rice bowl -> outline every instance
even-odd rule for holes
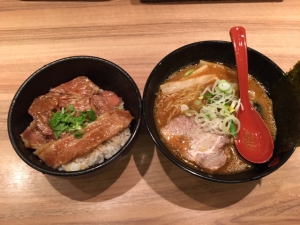
[[[91,173],[97,171],[104,171],[119,162],[130,150],[137,135],[141,120],[141,97],[139,89],[134,81],[127,72],[115,64],[107,60],[90,56],[74,56],[57,60],[46,65],[41,68],[28,77],[20,87],[13,99],[8,114],[8,133],[13,147],[22,160],[30,166],[40,172],[56,176],[77,176]],[[113,148],[108,148],[106,144],[98,148],[106,152],[99,155],[99,150],[90,156],[92,158],[81,158],[77,164],[65,165],[65,171],[62,167],[58,169],[51,168],[32,153],[32,149],[27,148],[21,139],[20,135],[31,122],[33,118],[26,112],[35,98],[48,92],[51,88],[59,85],[79,76],[86,76],[102,89],[112,91],[122,98],[124,104],[124,108],[130,112],[134,118],[127,130],[120,135]],[[116,153],[116,146],[122,147]],[[123,88],[119,88],[118,83],[122,84]],[[95,165],[89,166],[95,162]]]

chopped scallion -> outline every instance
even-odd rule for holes
[[[188,71],[184,73],[183,77],[186,77],[190,75],[194,72],[194,69],[192,69],[188,70]]]
[[[74,133],[75,138],[81,138],[84,134],[81,130],[89,123],[97,119],[97,117],[93,109],[79,113],[79,116],[75,116],[76,110],[75,112],[74,106],[70,105],[66,108],[62,108],[61,111],[55,112],[52,113],[52,117],[49,122],[49,124],[53,130],[54,131],[54,135],[58,140],[63,132],[70,133]]]
[[[235,123],[232,121],[231,121],[229,129],[231,134],[232,134],[234,138],[237,138],[237,131]]]
[[[231,87],[230,83],[229,83],[225,80],[221,80],[218,85],[218,89],[219,87],[220,91],[225,92],[227,92]]]

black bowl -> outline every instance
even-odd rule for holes
[[[88,56],[75,56],[61,59],[50,63],[44,66],[32,74],[21,86],[13,98],[8,115],[8,132],[12,145],[17,153],[23,161],[33,168],[43,173],[58,176],[74,176],[86,174],[108,168],[108,165],[113,165],[125,156],[130,150],[131,144],[137,135],[138,129],[140,125],[142,114],[142,102],[140,93],[138,88],[134,81],[127,72],[112,62],[100,58]],[[31,104],[35,98],[48,92],[51,88],[68,81],[74,78],[82,75],[86,76],[102,89],[109,90],[114,92],[123,99],[125,109],[129,110],[135,118],[130,126],[131,136],[124,146],[114,156],[100,164],[96,165],[84,170],[73,172],[60,171],[49,167],[41,161],[38,157],[33,154],[33,150],[25,147],[20,135],[31,122],[33,118],[27,112]]]
[[[208,61],[224,63],[226,65],[235,67],[235,57],[232,43],[223,41],[202,41],[184,46],[172,52],[162,59],[156,66],[151,73],[146,83],[143,95],[143,112],[147,128],[154,142],[164,155],[179,167],[184,170],[194,175],[208,180],[227,183],[235,183],[251,181],[261,178],[273,172],[285,163],[295,150],[296,138],[286,141],[288,139],[287,135],[291,135],[292,132],[297,132],[292,130],[288,133],[285,132],[287,124],[283,120],[279,118],[282,110],[280,105],[274,103],[277,103],[278,95],[274,92],[272,87],[284,76],[284,72],[272,61],[262,54],[248,47],[249,73],[254,76],[257,80],[263,84],[273,102],[275,120],[277,127],[277,135],[275,145],[274,155],[268,163],[260,164],[248,171],[232,175],[216,175],[207,173],[193,168],[184,163],[170,152],[161,139],[158,131],[156,128],[153,111],[156,95],[159,89],[159,85],[166,80],[168,76],[177,70],[191,64],[197,63],[200,59]]]

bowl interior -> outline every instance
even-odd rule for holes
[[[145,87],[143,95],[143,112],[148,131],[157,146],[171,161],[184,170],[199,177],[214,181],[231,183],[238,182],[244,182],[258,179],[267,175],[279,168],[291,155],[295,149],[295,140],[292,140],[288,143],[283,142],[284,137],[276,138],[274,154],[269,163],[258,165],[246,172],[232,175],[214,175],[191,168],[176,158],[167,148],[162,141],[156,128],[153,111],[156,95],[159,89],[159,85],[166,80],[168,76],[177,70],[191,64],[199,62],[200,59],[215,62],[220,62],[230,66],[236,66],[233,47],[231,42],[219,41],[202,41],[184,46],[172,52],[160,61],[150,74]],[[271,60],[255,50],[248,48],[249,73],[254,76],[257,80],[263,84],[273,102],[277,102],[277,96],[273,91],[273,87],[285,73],[274,63]],[[278,133],[282,133],[286,125],[283,121],[279,120],[279,113],[281,110],[280,106],[274,105],[274,115],[276,122]]]
[[[136,136],[141,120],[141,98],[139,90],[132,78],[121,68],[113,63],[101,58],[86,56],[75,56],[58,60],[43,67],[30,76],[21,86],[14,97],[9,110],[8,119],[8,130],[10,139],[14,148],[18,154],[27,164],[43,173],[54,175],[67,176],[72,176],[85,174],[105,167],[118,161],[121,157],[127,153],[129,145]],[[51,88],[68,81],[78,76],[86,76],[103,90],[109,90],[114,92],[123,99],[125,109],[129,110],[135,118],[131,124],[131,137],[118,153],[109,159],[100,164],[81,171],[73,172],[66,172],[53,169],[44,164],[38,157],[32,154],[32,150],[25,147],[20,135],[31,122],[33,118],[27,112],[31,104],[35,98],[48,92]]]

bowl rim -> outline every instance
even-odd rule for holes
[[[124,152],[126,152],[134,140],[137,136],[140,126],[142,119],[142,99],[141,94],[137,85],[131,76],[122,68],[118,65],[106,59],[94,56],[82,55],[76,55],[74,56],[70,56],[58,59],[46,64],[32,73],[29,77],[25,79],[16,92],[10,104],[8,112],[7,125],[7,129],[9,138],[12,146],[19,157],[27,164],[34,169],[44,174],[55,175],[53,176],[73,177],[92,173],[102,168],[105,168],[113,162],[120,158]],[[42,72],[50,67],[55,66],[61,63],[68,61],[79,60],[94,60],[108,65],[120,71],[131,84],[133,88],[133,90],[138,102],[138,118],[135,118],[135,124],[132,130],[129,138],[126,142],[121,148],[118,152],[108,159],[106,159],[101,163],[83,170],[75,171],[61,171],[57,169],[55,170],[49,170],[41,167],[34,163],[24,154],[18,148],[18,146],[14,140],[13,129],[12,124],[12,112],[16,101],[20,95],[25,85],[37,76]]]
[[[155,66],[152,70],[145,84],[143,95],[143,99],[142,103],[143,107],[143,118],[146,125],[147,130],[156,146],[170,161],[180,168],[189,173],[197,177],[216,182],[227,183],[241,183],[248,182],[260,179],[272,173],[282,166],[291,156],[294,152],[297,146],[295,146],[290,150],[288,154],[285,155],[285,159],[280,161],[278,164],[272,167],[256,176],[249,178],[232,180],[228,180],[221,178],[214,178],[211,174],[199,171],[201,173],[198,173],[190,167],[176,158],[169,150],[168,153],[166,147],[161,145],[161,144],[155,137],[151,128],[150,122],[147,120],[148,116],[147,111],[147,94],[151,81],[153,78],[156,70],[170,57],[178,52],[182,51],[183,49],[190,48],[196,45],[207,44],[233,44],[229,41],[217,40],[206,40],[204,41],[200,41],[187,44],[180,47],[172,51],[162,58]],[[284,75],[284,71],[272,60],[263,54],[254,49],[247,47],[248,51],[250,51],[258,55],[271,64]],[[223,175],[226,176],[231,176],[229,175]],[[157,134],[159,132],[156,130]]]

